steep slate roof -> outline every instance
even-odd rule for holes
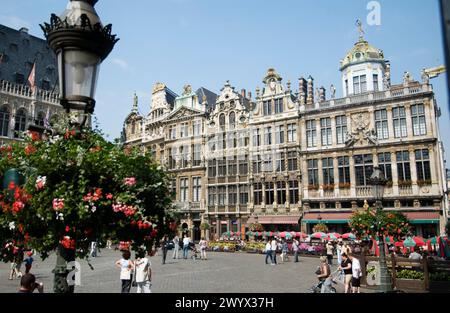
[[[54,52],[48,47],[47,42],[43,39],[30,35],[26,29],[16,30],[0,24],[0,55],[4,54],[3,61],[0,65],[0,80],[4,80],[15,83],[19,83],[16,79],[16,73],[23,75],[23,84],[28,85],[27,80],[32,68],[33,62],[36,62],[35,82],[37,87],[44,89],[43,80],[48,81],[49,85],[49,90],[53,90],[54,86],[58,84],[58,71],[56,59]]]
[[[218,95],[211,91],[203,87],[200,87],[196,92],[197,95],[199,99],[199,102],[202,102],[203,96],[204,95],[206,96],[207,102],[208,104],[206,109],[207,111],[210,109],[214,109]]]

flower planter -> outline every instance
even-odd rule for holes
[[[397,289],[405,291],[419,292],[423,292],[426,291],[424,282],[423,280],[411,279],[396,279],[396,285]]]

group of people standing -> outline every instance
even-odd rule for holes
[[[265,248],[266,257],[265,258],[265,264],[268,264],[268,259],[270,259],[272,265],[276,265],[277,261],[276,257],[278,252],[280,253],[281,261],[284,262],[288,260],[288,246],[286,240],[278,240],[274,237],[273,237],[267,241]],[[299,243],[295,238],[293,244],[295,262],[298,262],[298,251]]]
[[[137,293],[151,293],[151,280],[152,276],[151,263],[149,259],[145,256],[145,252],[143,251],[136,252],[135,261],[131,260],[131,252],[127,250],[122,252],[122,258],[115,263],[116,267],[120,268],[120,278],[122,283],[121,288],[121,293],[130,293],[132,285],[137,286]]]

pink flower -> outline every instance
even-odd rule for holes
[[[106,196],[107,199],[113,199],[113,195],[110,193],[109,192]]]
[[[132,186],[136,184],[136,180],[135,177],[131,177],[129,178],[125,178],[124,181],[125,185],[130,186]]]
[[[64,199],[55,199],[57,198],[53,199],[53,209],[56,211],[58,211],[64,208]]]

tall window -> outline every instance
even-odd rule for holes
[[[201,199],[201,177],[193,177],[193,202],[199,202]]]
[[[418,104],[416,105],[412,105],[411,108],[412,123],[413,129],[413,135],[416,136],[426,135],[427,131],[426,130],[426,125],[425,114],[424,105],[422,104]]]
[[[347,127],[347,118],[345,115],[341,115],[336,117],[336,134],[337,144],[344,144],[346,139]]]
[[[322,159],[323,182],[323,184],[328,185],[334,185],[334,173],[333,158],[326,158]]]
[[[226,162],[226,158],[222,158],[218,159],[218,176],[221,177],[226,176],[227,174]]]
[[[189,151],[188,146],[181,146],[179,150],[180,151],[181,165],[184,168],[188,167],[188,165]]]
[[[217,169],[216,159],[210,159],[208,163],[208,177],[216,177],[217,172],[216,167]]]
[[[179,126],[181,127],[180,132],[180,136],[181,138],[188,137],[188,123],[183,123]]]
[[[233,185],[229,185],[231,186],[228,186],[228,204],[231,205],[236,205],[237,203],[237,186]]]
[[[222,206],[226,204],[226,186],[219,186],[218,189],[218,205],[220,205]]]
[[[263,101],[263,114],[264,116],[271,115],[272,113],[272,104],[271,100],[267,100],[269,101]]]
[[[180,178],[180,201],[183,202],[187,202],[188,200],[188,188],[189,190],[188,182],[188,178]]]
[[[373,74],[373,89],[375,92],[379,91],[378,78],[378,74]]]
[[[311,185],[317,185],[319,184],[318,175],[318,160],[316,159],[311,159],[313,160],[308,160],[308,184]]]
[[[362,76],[357,76],[353,77],[354,93],[354,94],[358,94],[363,93],[367,91],[367,86],[366,75],[360,75]]]
[[[399,182],[407,181],[411,181],[410,160],[408,151],[401,151],[396,153],[397,165],[398,178]]]
[[[331,118],[323,118],[320,120],[321,128],[321,141],[323,146],[328,146],[332,145],[332,137],[331,122]]]
[[[258,128],[253,130],[253,146],[259,146],[261,145],[260,134],[260,129]]]
[[[415,150],[416,167],[417,171],[417,177],[418,181],[430,181],[431,179],[430,161],[429,154],[429,150],[427,149],[422,149],[418,150]]]
[[[265,185],[265,204],[268,205],[272,205],[274,201],[274,183],[272,182],[266,182]]]
[[[391,158],[391,153],[387,152],[388,153],[379,153],[378,156],[378,164],[380,168],[384,175],[384,176],[387,180],[392,182],[392,177]]]
[[[315,147],[317,144],[317,138],[316,121],[314,120],[308,120],[306,123],[306,128],[307,142],[307,146],[310,147]]]
[[[276,172],[284,172],[285,170],[285,153],[283,152],[275,154],[277,155],[276,164]]]
[[[272,172],[273,170],[273,155],[270,153],[265,153],[267,154],[263,154],[264,167],[263,170],[265,172]]]
[[[200,136],[202,132],[202,125],[201,121],[194,121],[193,124],[193,132],[192,130],[193,136]]]
[[[10,113],[7,107],[5,106],[4,106],[0,108],[0,136],[2,136],[7,137],[9,132]]]
[[[247,175],[248,173],[248,155],[245,155],[244,158],[239,160],[239,174],[242,175]]]
[[[194,166],[200,166],[201,164],[201,144],[194,144],[196,145],[192,145],[192,152],[193,150],[192,161],[193,159],[192,164]]]
[[[254,204],[257,205],[261,205],[262,201],[262,183],[255,183],[254,186]]]
[[[219,117],[219,123],[220,131],[223,131],[221,132],[225,131],[225,114],[221,114]]]
[[[283,98],[278,98],[280,99],[275,99],[275,111],[276,115],[278,113],[283,113]]]
[[[218,144],[218,148],[219,150],[223,150],[226,149],[226,136],[225,132],[222,132],[218,134],[216,138],[217,138]]]
[[[297,140],[296,124],[288,124],[287,127],[287,141],[290,142],[296,142]]]
[[[235,129],[236,121],[236,116],[234,112],[231,112],[229,115],[229,126],[231,130],[234,130]]]
[[[172,179],[170,182],[170,188],[171,198],[172,200],[176,200],[177,187],[176,184],[176,179]]]
[[[288,171],[296,171],[298,168],[297,158],[297,154],[296,151],[289,151],[288,154]]]
[[[298,203],[299,199],[299,195],[298,194],[299,188],[298,181],[290,181],[289,184],[289,202],[292,204]]]
[[[286,201],[286,182],[277,182],[277,204],[282,205],[284,205]]]
[[[16,138],[20,138],[25,130],[26,122],[26,114],[24,109],[20,109],[16,112],[15,119],[15,126],[14,131],[15,129],[14,136]]]
[[[39,126],[44,127],[44,122],[45,116],[43,112],[38,112],[35,122],[35,124]]]
[[[264,130],[264,144],[267,145],[271,145],[272,143],[272,127],[266,127]]]
[[[176,156],[173,148],[168,148],[169,162],[169,169],[174,169],[176,166],[176,161],[175,156]]]
[[[229,159],[228,162],[228,175],[236,175],[237,173],[237,158],[236,156],[232,158],[234,159]]]
[[[393,108],[392,113],[393,111],[393,116],[394,134],[395,138],[400,138],[407,137],[407,130],[406,117],[405,108],[403,107],[395,107],[397,108]]]
[[[238,131],[238,137],[239,147],[247,147],[249,144],[249,135],[248,130]]]
[[[356,185],[359,186],[365,186],[370,185],[370,184],[369,180],[373,172],[373,155],[369,154],[365,154],[363,155],[358,155],[354,156],[355,164]]]
[[[208,205],[210,206],[214,206],[216,202],[216,187],[212,186],[214,187],[208,187]]]
[[[383,110],[379,110],[375,111],[375,126],[377,134],[378,139],[387,139],[389,138],[388,125],[387,114],[387,110],[385,109],[381,109]]]
[[[240,205],[247,205],[249,201],[248,202],[249,198],[248,191],[248,186],[246,185],[239,185],[239,201]]]
[[[261,157],[260,155],[256,155],[253,161],[253,172],[254,174],[258,174],[261,173],[262,166],[262,162]]]
[[[346,79],[345,82],[345,95],[348,96],[349,92],[349,88],[348,79]]]
[[[276,144],[283,144],[284,142],[284,126],[282,125],[278,125],[280,126],[276,126]]]
[[[169,135],[170,137],[168,138],[172,139],[176,139],[176,127],[175,125],[171,125],[169,128]]]
[[[339,179],[339,183],[344,184],[350,184],[350,170],[349,157],[347,156],[341,156],[343,157],[338,157],[338,165]]]

